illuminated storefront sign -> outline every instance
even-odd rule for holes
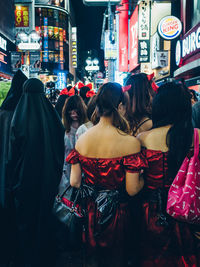
[[[177,41],[176,46],[176,61],[177,67],[180,63],[181,59],[184,60],[195,54],[200,52],[200,23],[194,27],[188,34],[186,34],[182,40]]]
[[[71,37],[72,43],[72,66],[75,68],[77,68],[77,29],[76,27],[72,27],[72,33]]]
[[[138,66],[138,7],[137,5],[130,19],[130,24],[129,22],[130,28],[130,35],[129,40],[130,38],[129,57],[130,55],[129,62],[129,70],[132,70]]]
[[[105,43],[104,45],[105,49],[104,47],[105,55],[105,59],[116,59],[117,57],[117,48],[116,39],[116,35],[114,32],[112,36],[111,37],[110,31],[106,31],[105,34]],[[112,39],[113,37],[113,41]]]
[[[66,76],[66,72],[58,72],[57,75],[56,89],[62,90],[63,89],[67,86]]]
[[[16,5],[15,8],[15,27],[29,27],[29,7],[27,6]]]
[[[145,1],[140,2],[139,7],[139,17],[138,22],[139,20],[138,33],[138,40],[139,38],[138,47],[138,61],[139,63],[143,63],[150,62],[150,1],[148,0],[147,1],[143,2]]]
[[[119,71],[124,72],[128,72],[128,4],[127,0],[122,0],[121,2],[121,6],[117,8],[117,11],[119,11]]]
[[[170,40],[174,39],[179,36],[182,30],[182,25],[180,20],[174,16],[166,16],[160,21],[158,27],[158,31],[160,35],[163,39]]]

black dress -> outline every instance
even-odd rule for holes
[[[37,79],[29,79],[24,85],[24,92],[15,111],[11,124],[11,142],[9,152],[9,169],[11,172],[12,181],[11,185],[15,203],[17,222],[18,246],[18,257],[16,262],[16,266],[45,267],[53,266],[55,258],[55,238],[54,234],[56,225],[52,213],[53,202],[58,189],[58,185],[62,175],[62,170],[64,158],[64,129],[58,115],[49,101],[44,94],[44,87],[41,81]]]
[[[12,81],[11,87],[8,93],[6,98],[2,104],[0,108],[0,219],[0,263],[7,263],[11,261],[15,256],[15,243],[16,239],[15,232],[16,234],[15,227],[16,227],[15,220],[15,214],[12,196],[9,189],[10,179],[8,175],[7,170],[8,151],[10,135],[10,126],[14,111],[17,105],[22,94],[22,88],[23,84],[27,79],[25,75],[19,70],[15,75]]]

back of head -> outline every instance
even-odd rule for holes
[[[99,89],[99,90],[96,97],[96,114],[94,114],[94,116],[92,120],[95,122],[95,117],[101,117],[103,116],[108,117],[112,117],[112,122],[113,126],[114,126],[125,132],[129,132],[129,129],[127,121],[119,114],[118,110],[119,104],[124,102],[124,93],[123,93],[121,85],[117,83],[109,82],[105,84]]]
[[[129,118],[131,124],[131,120],[135,120],[136,123],[139,123],[142,118],[145,117],[151,117],[151,99],[154,95],[155,93],[152,88],[151,84],[148,79],[146,74],[142,73],[141,73],[129,76],[127,80],[126,81],[126,86],[131,84],[131,88],[128,91],[129,96],[130,100],[129,114]]]
[[[77,95],[75,95],[66,99],[62,112],[62,117],[65,128],[67,132],[69,132],[71,127],[72,121],[69,111],[76,110],[78,117],[79,126],[87,121],[86,108],[86,106],[81,97]]]
[[[29,79],[24,83],[23,90],[24,93],[33,93],[44,94],[44,85],[40,80],[35,78],[30,78],[32,79]]]
[[[86,103],[87,103],[89,99],[86,97],[87,92],[90,91],[90,88],[86,86],[84,86],[80,88],[80,95],[84,101]]]
[[[95,110],[96,106],[96,95],[95,95],[91,97],[87,105],[87,116],[89,121],[91,121],[91,119],[92,115]]]
[[[188,89],[181,84],[178,84],[174,82],[163,84],[159,89],[153,100],[152,109],[152,114],[153,128],[161,127],[168,125],[172,125],[168,132],[167,137],[167,145],[169,149],[168,158],[169,168],[169,172],[171,176],[175,176],[183,160],[187,154],[192,144],[193,135],[192,116],[191,98]]]
[[[16,74],[14,76],[11,85],[11,87],[7,95],[5,100],[4,101],[1,106],[1,109],[8,110],[12,110],[14,111],[18,103],[23,91],[23,85],[27,78],[23,73],[21,70],[18,70]]]

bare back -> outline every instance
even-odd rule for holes
[[[99,158],[115,158],[124,156],[140,152],[140,142],[136,138],[126,134],[122,132],[116,128],[111,125],[103,127],[103,126],[98,124],[90,129],[78,139],[76,146],[77,151],[82,155],[86,157]]]
[[[151,131],[144,132],[138,135],[137,137],[140,141],[142,146],[148,148],[146,149],[156,150],[164,152],[168,152],[168,148],[166,142],[167,133],[171,126],[166,126],[164,127],[160,127],[155,129],[149,130]],[[200,129],[199,131],[199,138],[200,136]]]

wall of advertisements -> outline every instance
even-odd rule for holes
[[[42,62],[50,63],[54,63],[58,64],[58,68],[63,69],[68,69],[69,48],[68,29],[68,15],[64,11],[56,9],[53,7],[45,8],[47,7],[36,7],[35,11],[36,21],[35,19],[36,30],[42,39]]]

